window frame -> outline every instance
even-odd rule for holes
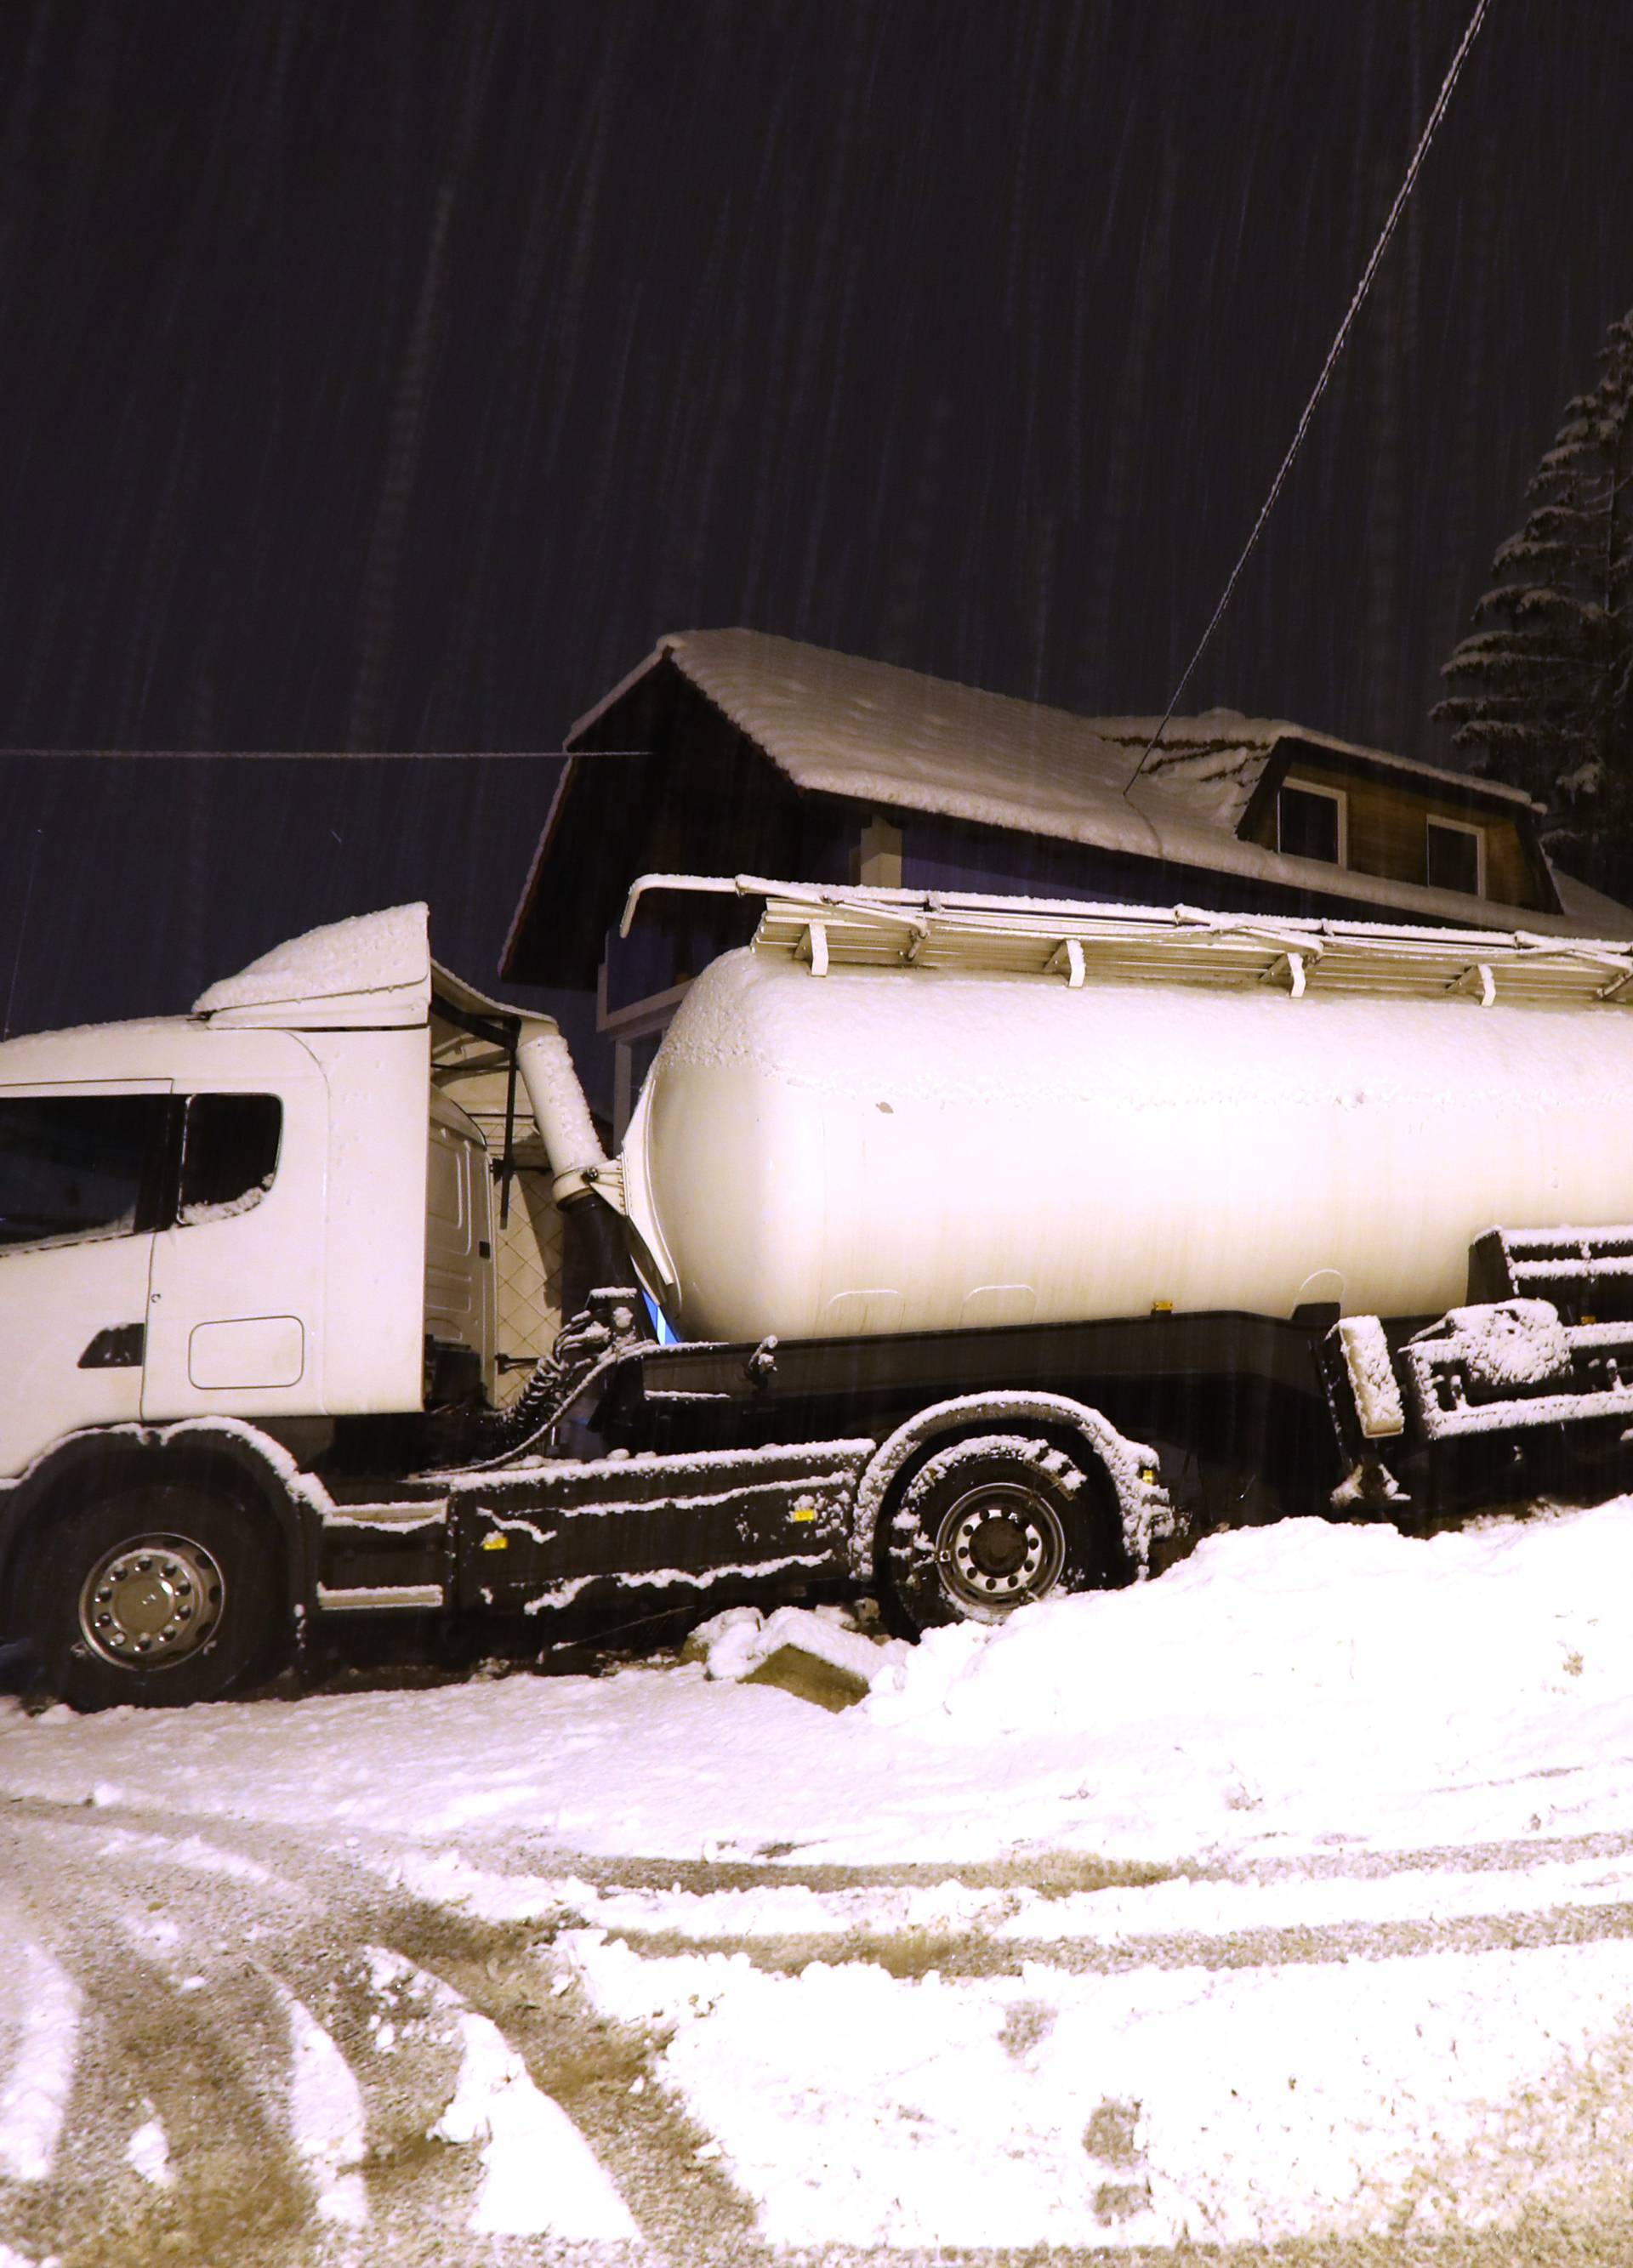
[[[127,1088],[111,1081],[66,1082],[60,1086],[29,1082],[0,1088],[0,1103],[151,1100],[159,1123],[136,1189],[131,1225],[122,1227],[106,1225],[26,1241],[0,1242],[0,1263],[10,1256],[198,1229],[253,1211],[273,1193],[284,1160],[287,1113],[284,1094],[270,1088],[174,1087],[141,1081]],[[186,1169],[186,1143],[193,1104],[199,1100],[232,1100],[251,1095],[277,1106],[278,1138],[270,1179],[240,1193],[248,1202],[230,1201],[225,1208],[190,1219],[183,1215],[182,1191]]]
[[[1431,880],[1430,846],[1432,829],[1438,828],[1448,833],[1474,836],[1475,843],[1475,888],[1472,894],[1459,892],[1455,895],[1471,895],[1482,898],[1487,896],[1487,828],[1482,824],[1467,821],[1426,812],[1424,822],[1424,887],[1446,889],[1447,885]]]
[[[0,1262],[33,1254],[79,1249],[92,1244],[123,1242],[152,1235],[163,1226],[168,1211],[177,1119],[174,1091],[165,1083],[137,1081],[127,1086],[115,1081],[67,1081],[60,1085],[29,1082],[0,1088],[0,1105],[147,1101],[153,1105],[157,1126],[135,1183],[129,1226],[107,1222],[37,1238],[0,1242]]]
[[[170,1132],[161,1232],[202,1228],[255,1211],[273,1193],[284,1157],[284,1142],[287,1116],[283,1094],[268,1088],[188,1087],[174,1094],[174,1111]],[[233,1210],[207,1211],[196,1218],[186,1218],[188,1138],[192,1130],[194,1106],[199,1102],[236,1101],[249,1099],[271,1102],[276,1109],[277,1134],[271,1174],[264,1182],[255,1184],[229,1202]]]
[[[1275,794],[1275,845],[1278,855],[1306,858],[1310,854],[1284,850],[1282,840],[1282,796],[1287,791],[1319,797],[1336,805],[1336,858],[1333,863],[1340,869],[1348,870],[1348,791],[1289,773],[1278,783]],[[1311,863],[1326,865],[1327,861],[1312,859]]]

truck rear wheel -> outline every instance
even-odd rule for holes
[[[914,1632],[964,1620],[999,1623],[1020,1605],[1068,1591],[1103,1587],[1127,1579],[1127,1572],[1109,1513],[1103,1476],[1046,1440],[1006,1433],[964,1440],[929,1457],[913,1476],[883,1526],[879,1558],[889,1603]]]
[[[231,1500],[183,1483],[166,1481],[135,1486],[45,1525],[35,1542],[25,1585],[26,1623],[48,1690],[81,1711],[125,1705],[175,1706],[225,1697],[268,1666],[285,1616],[277,1543],[267,1523]]]

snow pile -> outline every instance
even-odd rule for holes
[[[578,2131],[558,2104],[535,2087],[521,2059],[491,2020],[468,2008],[460,2016],[464,2049],[456,2092],[431,2136],[435,2139],[481,2147],[484,2178],[469,2225],[481,2233],[558,2235],[575,2242],[634,2242],[639,2235],[635,2222]]]
[[[300,2001],[280,1987],[291,2035],[290,2114],[294,2147],[314,2183],[315,2209],[320,2220],[361,2227],[369,2219],[362,2166],[367,2146],[366,2108],[358,2083],[338,2045]]]
[[[170,2158],[166,2135],[161,2119],[155,2113],[132,2132],[125,2152],[125,2161],[145,2183],[164,2190],[174,2186],[176,2177]]]
[[[930,1633],[910,1657],[886,1670],[858,1712],[882,1727],[995,1755],[1011,1743],[1073,1742],[1099,1836],[1145,1831],[1163,1848],[1187,1831],[1213,1840],[1225,1826],[1218,1808],[1272,1815],[1280,1832],[1437,1833],[1459,1792],[1491,1814],[1485,1832],[1523,1830],[1533,1809],[1558,1816],[1560,1790],[1536,1787],[1518,1820],[1509,1793],[1519,1782],[1633,1756],[1633,1503],[1624,1498],[1586,1513],[1502,1522],[1421,1541],[1388,1528],[1300,1521],[1210,1538],[1156,1584],[1026,1607],[999,1626],[961,1625]]]
[[[878,1640],[863,1633],[848,1610],[834,1607],[809,1609],[784,1606],[767,1615],[750,1606],[728,1609],[694,1629],[687,1649],[700,1655],[710,1680],[740,1682],[785,1646],[790,1646],[870,1683],[889,1664],[902,1662],[912,1650],[904,1640]]]

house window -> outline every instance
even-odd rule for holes
[[[1482,827],[1442,818],[1429,818],[1426,822],[1425,877],[1430,887],[1472,895],[1485,895],[1485,833]]]
[[[1283,854],[1341,865],[1347,864],[1347,798],[1342,791],[1289,778],[1280,786],[1276,806],[1276,849]]]

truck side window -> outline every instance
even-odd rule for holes
[[[251,1210],[271,1188],[277,1163],[281,1137],[282,1105],[276,1095],[256,1094],[195,1094],[188,1099],[176,1215],[178,1226],[188,1226],[238,1215]]]
[[[171,1098],[152,1094],[0,1097],[0,1249],[6,1250],[128,1235],[154,1226]]]

